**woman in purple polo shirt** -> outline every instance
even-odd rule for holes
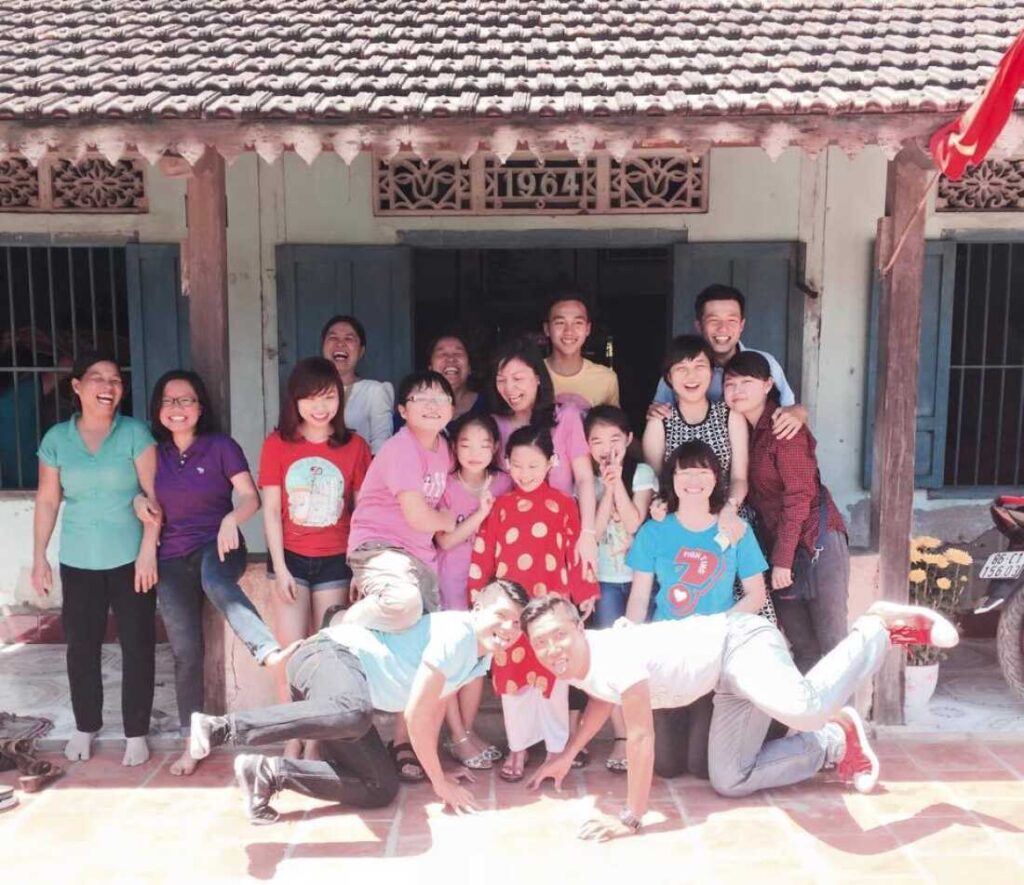
[[[204,594],[222,614],[241,641],[261,665],[274,665],[282,655],[279,644],[237,582],[246,568],[246,547],[238,527],[257,512],[260,500],[243,451],[231,437],[218,432],[206,388],[197,373],[179,370],[166,373],[156,383],[151,401],[152,433],[159,446],[155,490],[164,517],[159,552],[158,603],[174,655],[177,704],[183,734],[187,736],[192,713],[203,710],[203,657],[202,606]],[[170,768],[173,775],[190,775],[197,765],[186,750]]]

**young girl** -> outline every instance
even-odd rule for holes
[[[500,441],[497,425],[490,415],[469,412],[457,419],[452,428],[451,441],[456,464],[441,500],[441,508],[454,514],[457,524],[452,532],[439,532],[435,537],[438,548],[438,577],[442,609],[463,611],[469,608],[467,586],[473,542],[482,524],[491,511],[496,496],[506,494],[512,487],[508,475],[498,469]],[[449,700],[446,717],[452,740],[448,748],[455,759],[470,769],[489,769],[501,755],[498,749],[481,740],[471,729],[481,702],[483,678],[470,682]]]
[[[582,563],[575,562],[574,551],[580,532],[580,519],[574,499],[550,487],[546,479],[555,462],[551,432],[546,428],[526,426],[513,431],[506,446],[507,465],[514,489],[496,500],[473,545],[468,586],[471,595],[494,577],[507,578],[523,585],[531,599],[555,592],[566,596],[579,606],[584,619],[591,614],[600,591],[595,581],[585,576]],[[527,747],[543,739],[549,754],[562,752],[568,739],[568,687],[539,663],[523,635],[506,653],[496,653],[491,670],[495,691],[501,696],[506,733],[511,751],[499,773],[502,778],[511,782],[522,780]]]
[[[346,428],[343,416],[344,395],[340,378],[331,363],[319,356],[300,361],[290,375],[279,426],[266,440],[261,456],[259,478],[264,497],[264,519],[268,553],[267,574],[276,581],[273,609],[277,639],[283,647],[318,630],[326,611],[346,600],[352,573],[346,561],[350,522],[356,495],[370,466],[371,454],[366,441]],[[291,699],[282,678],[280,685],[283,700]],[[294,754],[298,749],[294,744],[285,750]]]
[[[794,660],[800,672],[805,673],[846,636],[849,571],[849,555],[845,524],[827,488],[822,483],[815,453],[816,441],[805,425],[790,439],[775,437],[772,421],[780,405],[767,359],[753,350],[739,353],[726,365],[724,387],[726,401],[733,411],[743,416],[751,428],[750,500],[758,512],[772,566],[772,594],[780,625],[792,647]]]
[[[743,531],[736,544],[730,543],[720,528],[718,517],[726,496],[720,463],[709,445],[696,439],[682,444],[666,460],[660,479],[660,495],[669,513],[663,521],[649,520],[640,528],[626,557],[626,565],[634,570],[626,616],[637,624],[646,620],[655,577],[659,585],[653,617],[655,621],[685,618],[694,614],[714,614],[730,611],[758,613],[764,605],[766,597],[763,573],[767,566],[752,530]],[[655,771],[662,777],[674,777],[686,771],[707,778],[707,740],[711,716],[710,694],[686,707],[655,713]],[[737,602],[734,598],[734,585],[738,576],[744,593]]]
[[[625,613],[633,573],[624,560],[635,535],[646,518],[658,484],[654,471],[646,463],[638,463],[626,453],[633,439],[627,415],[617,406],[603,405],[592,408],[585,419],[584,428],[594,466],[598,504],[595,524],[598,540],[597,575],[601,594],[596,605],[594,627],[609,627]],[[620,709],[616,708],[611,715],[616,740],[605,764],[610,771],[626,772],[625,728]]]

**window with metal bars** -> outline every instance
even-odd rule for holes
[[[1019,487],[1024,485],[1024,242],[971,243],[957,246],[955,292],[951,333],[949,404],[946,442],[945,481],[946,487]]]
[[[120,411],[132,415],[130,372],[131,368],[125,249],[121,247],[69,247],[0,245],[0,482],[0,489],[35,488],[38,469],[36,453],[39,441],[50,426],[69,417],[74,410],[69,378],[71,367],[78,354],[92,349],[110,353],[117,358],[125,378],[125,395]]]

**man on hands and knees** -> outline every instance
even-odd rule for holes
[[[575,608],[553,595],[531,602],[522,615],[522,625],[542,665],[591,696],[580,726],[563,753],[542,765],[529,784],[535,788],[550,776],[559,789],[576,753],[595,737],[614,705],[621,704],[627,733],[628,782],[626,806],[618,818],[603,816],[584,825],[580,837],[601,840],[638,831],[647,805],[653,770],[653,710],[683,706],[712,690],[716,691],[709,743],[709,774],[712,787],[723,796],[741,797],[759,790],[805,781],[824,768],[834,766],[840,778],[861,792],[870,792],[878,781],[878,761],[869,744],[859,714],[843,705],[859,685],[877,672],[892,645],[922,644],[948,649],[959,642],[955,626],[930,609],[879,601],[854,623],[848,636],[804,676],[796,669],[781,633],[761,616],[747,613],[727,613],[585,632]],[[798,733],[764,742],[771,719],[777,719]]]
[[[382,807],[394,800],[398,787],[395,767],[373,724],[374,710],[405,714],[413,747],[439,798],[458,812],[475,808],[471,794],[457,782],[462,773],[446,777],[437,756],[438,735],[448,697],[467,683],[487,672],[493,653],[510,647],[520,635],[519,619],[528,597],[522,587],[511,581],[497,579],[481,590],[471,611],[430,613],[405,632],[390,633],[344,623],[328,627],[302,643],[288,662],[287,675],[294,702],[221,716],[192,714],[190,748],[193,759],[203,758],[218,745],[257,746],[295,739],[319,740],[323,761],[248,755],[237,755],[234,768],[252,824],[274,823],[279,816],[269,803],[275,793],[287,789],[326,800],[363,808]]]

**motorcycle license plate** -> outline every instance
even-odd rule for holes
[[[986,560],[979,574],[980,579],[1016,579],[1024,570],[1024,551],[1013,551],[1011,552],[1002,552],[991,554]]]

